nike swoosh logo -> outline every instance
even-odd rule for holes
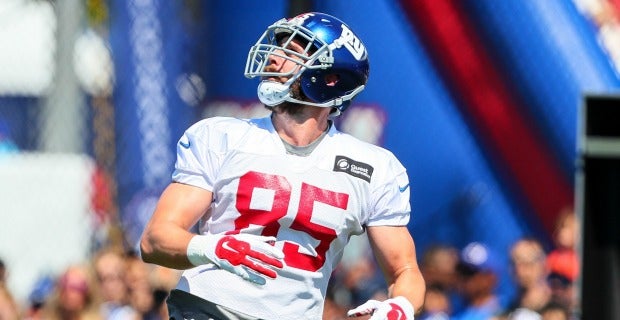
[[[238,251],[238,250],[230,245],[229,241],[225,241],[221,243],[221,247],[229,252],[233,252],[237,253]]]
[[[401,193],[405,191],[406,191],[410,184],[409,183],[407,184],[406,185],[401,187],[399,185],[399,190]]]
[[[179,141],[179,144],[183,147],[187,149],[191,148],[190,147],[190,142],[189,139],[187,143],[186,143],[182,141]]]

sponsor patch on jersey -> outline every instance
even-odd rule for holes
[[[333,171],[340,172],[344,172],[348,174],[366,181],[370,182],[372,174],[374,169],[371,165],[361,162],[356,161],[344,156],[336,156]]]

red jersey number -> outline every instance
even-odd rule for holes
[[[292,188],[286,177],[250,171],[240,178],[237,196],[236,207],[241,216],[235,220],[235,229],[240,230],[247,227],[251,224],[264,226],[262,236],[276,236],[280,227],[278,220],[286,215],[290,202]],[[315,248],[316,256],[300,252],[298,243],[285,242],[283,249],[285,256],[284,260],[288,266],[309,271],[316,271],[322,267],[325,262],[325,255],[330,246],[331,242],[337,238],[336,230],[311,221],[315,201],[346,210],[348,202],[348,194],[340,193],[320,188],[306,183],[302,183],[299,205],[291,229],[306,233],[320,242]],[[270,211],[250,208],[252,192],[256,187],[274,191],[273,205]]]

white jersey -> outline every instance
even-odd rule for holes
[[[277,279],[268,279],[265,285],[256,285],[212,265],[203,265],[185,271],[177,287],[209,301],[243,313],[264,319],[321,319],[329,277],[342,256],[343,250],[351,236],[363,233],[367,226],[402,226],[408,224],[410,212],[408,178],[405,169],[392,153],[382,148],[366,143],[339,131],[332,125],[324,138],[308,156],[304,157],[288,154],[269,117],[245,120],[220,117],[200,121],[188,129],[179,141],[177,162],[173,177],[175,181],[200,187],[213,192],[213,202],[199,229],[202,234],[220,234],[235,230],[245,233],[277,237],[276,246],[283,250],[285,267],[278,271]]]

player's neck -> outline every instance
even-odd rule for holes
[[[288,143],[295,146],[305,146],[310,144],[318,138],[327,130],[329,126],[328,122],[329,108],[309,107],[304,107],[293,113],[277,109],[274,110],[271,117],[274,127],[282,139]]]

